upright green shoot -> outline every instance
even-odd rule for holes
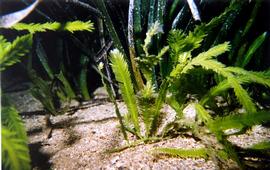
[[[120,89],[122,93],[122,96],[126,104],[128,109],[128,113],[131,118],[135,131],[138,136],[142,136],[140,134],[140,129],[138,115],[139,115],[138,111],[136,97],[135,99],[134,89],[128,68],[128,66],[124,58],[123,54],[121,54],[119,50],[115,49],[110,54],[111,58],[110,59],[112,64],[112,68],[115,75],[116,79],[119,83]]]

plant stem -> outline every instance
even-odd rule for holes
[[[114,96],[116,96],[116,93],[112,82],[111,73],[109,68],[109,64],[108,59],[106,51],[105,53],[102,57],[102,61],[104,62],[106,74],[108,78],[108,82],[109,82],[113,97]],[[100,37],[100,43],[102,48],[106,46],[105,42],[104,33],[103,20],[99,18],[98,21],[98,25]]]
[[[129,7],[128,27],[128,37],[129,49],[130,59],[132,67],[132,68],[135,78],[138,90],[144,89],[143,88],[143,82],[141,74],[137,66],[138,65],[136,61],[135,62],[136,55],[134,43],[133,33],[134,23],[133,18],[134,4],[134,0],[130,0]]]

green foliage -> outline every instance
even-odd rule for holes
[[[202,53],[201,53],[192,59],[178,74],[188,73],[186,72],[191,69],[192,69],[196,66],[200,66],[207,70],[212,70],[222,75],[227,76],[227,73],[222,69],[226,66],[225,65],[212,58],[216,57],[229,50],[229,46],[227,42],[222,44],[213,47],[207,51]]]
[[[59,80],[61,82],[62,86],[61,86],[65,96],[66,100],[74,99],[76,96],[70,84],[64,75],[62,71],[60,71],[60,73],[56,75],[57,80]],[[59,91],[57,91],[57,93],[62,93]]]
[[[270,82],[268,74],[268,71],[260,72],[247,71],[241,68],[237,67],[227,67],[225,68],[226,72],[230,72],[231,74],[235,74],[237,75],[236,79],[232,79],[233,83],[232,84],[229,80],[225,80],[221,82],[217,85],[210,89],[208,93],[200,100],[201,104],[204,104],[213,97],[218,95],[222,92],[226,91],[234,86],[236,86],[236,88],[240,88],[240,90],[239,89],[235,91],[237,92],[239,97],[243,99],[240,100],[249,100],[248,103],[251,100],[249,96],[247,96],[246,92],[243,92],[243,89],[238,85],[240,84],[244,85],[245,84],[255,83],[263,85],[269,88]],[[250,104],[252,105],[248,106],[250,111],[254,110],[254,104]],[[237,82],[237,83],[235,82],[236,80]]]
[[[155,102],[156,98],[155,89],[150,80],[144,87],[137,95],[138,105],[140,109],[141,113],[142,119],[143,120],[146,132],[146,136],[147,138],[150,134],[151,127],[154,116]]]
[[[29,151],[28,146],[25,139],[20,138],[17,134],[16,131],[11,131],[11,130],[7,128],[2,126],[1,132],[2,138],[2,152],[1,150],[3,167],[7,169],[16,170],[29,170],[30,168],[30,162]]]
[[[251,146],[250,148],[256,150],[268,150],[269,152],[270,148],[270,141],[262,141],[264,142],[260,142]]]
[[[150,135],[155,135],[156,132],[160,124],[160,119],[161,113],[160,111],[166,99],[167,90],[169,85],[169,81],[168,80],[164,80],[161,85],[159,91],[157,99],[155,101],[154,111],[154,115],[153,119],[151,123],[151,128]]]
[[[46,72],[50,79],[53,79],[54,75],[53,76],[53,71],[50,67],[48,62],[48,58],[44,49],[41,43],[39,42],[37,42],[36,52],[37,56]]]
[[[87,83],[88,85],[87,80],[87,72],[88,74],[87,70],[88,70],[87,68],[89,61],[88,57],[83,55],[80,60],[81,60],[80,63],[82,68],[80,74],[79,79],[80,89],[84,100],[90,100],[91,98],[89,93]],[[75,94],[74,95],[75,97]]]
[[[176,157],[187,158],[205,158],[205,160],[208,156],[207,151],[208,150],[204,148],[192,149],[185,149],[169,148],[157,148],[151,151],[156,154],[163,154]]]
[[[235,128],[240,130],[247,127],[251,127],[254,125],[265,123],[270,121],[270,116],[269,112],[265,111],[262,111],[258,112],[250,113],[238,114],[230,115],[223,117],[218,117],[213,120],[215,121],[210,122],[208,125],[211,130],[215,132],[222,131],[229,129]]]
[[[38,77],[37,73],[33,70],[29,70],[29,76],[34,84],[32,89],[31,91],[34,97],[38,99],[48,111],[56,115],[56,111],[57,107],[55,105],[56,100],[60,100],[62,102],[68,102],[72,99],[76,99],[76,95],[71,86],[70,83],[66,77],[61,68],[58,74],[54,74],[54,72],[50,66],[49,65],[48,58],[46,53],[41,43],[38,40],[36,51],[38,58],[40,61],[49,78],[49,80],[45,80],[40,77]],[[81,70],[85,72],[85,68]],[[84,80],[81,77],[82,81]],[[84,83],[82,82],[80,81],[80,83]],[[45,96],[50,96],[48,97]]]
[[[57,114],[56,107],[54,103],[54,97],[55,97],[51,89],[50,83],[37,76],[35,71],[32,70],[30,74],[29,73],[32,83],[33,81],[33,86],[31,89],[31,93],[33,96],[34,97],[40,101],[46,110],[55,115]]]
[[[55,115],[57,113],[56,109],[58,109],[60,105],[59,103],[62,102],[62,104],[68,102],[72,99],[76,99],[76,95],[71,84],[67,78],[65,72],[64,66],[57,70],[57,74],[49,65],[48,58],[46,52],[43,47],[40,40],[37,35],[37,43],[35,51],[43,67],[48,75],[49,79],[48,80],[44,80],[40,77],[35,72],[31,67],[32,62],[28,65],[30,66],[28,69],[29,75],[34,85],[31,91],[34,97],[41,101],[46,110]],[[89,21],[85,22],[79,21],[75,21],[71,22],[67,22],[63,24],[56,22],[49,22],[42,24],[36,23],[38,24],[29,23],[31,24],[18,23],[11,28],[18,30],[26,30],[30,32],[30,33],[43,32],[50,30],[55,31],[68,31],[73,33],[75,31],[87,31],[91,32],[94,30],[93,23]],[[87,63],[81,63],[83,66],[80,73],[79,81],[80,89],[83,95],[83,98],[86,100],[91,99],[87,89],[86,77],[87,67]],[[61,60],[60,66],[64,64],[61,58]]]
[[[93,23],[90,21],[85,22],[79,21],[74,21],[70,22],[67,22],[63,24],[62,24],[58,22],[49,22],[41,24],[39,23],[18,23],[11,27],[11,28],[19,31],[26,30],[32,34],[38,32],[45,32],[49,30],[54,31],[68,31],[72,33],[76,31],[87,31],[92,32],[94,29]]]
[[[198,104],[196,104],[195,107],[198,114],[199,119],[206,124],[210,121],[212,120],[212,118],[202,105]]]
[[[206,36],[204,34],[200,35],[197,35],[196,32],[189,32],[189,34],[187,35],[181,30],[171,30],[168,37],[168,43],[171,49],[171,57],[177,57],[182,53],[184,52],[188,52],[200,47],[204,37]],[[174,61],[178,59],[176,58],[172,61]]]
[[[128,69],[128,66],[125,60],[123,55],[117,50],[113,50],[110,54],[111,58],[110,59],[112,64],[112,68],[115,75],[116,79],[119,83],[120,89],[122,93],[122,96],[127,106],[129,114],[130,114],[133,125],[138,136],[139,135],[140,137],[140,129],[138,117],[138,111],[137,104],[134,92],[134,90],[130,76],[130,73]]]
[[[136,59],[138,62],[141,70],[147,82],[150,81],[154,82],[155,81],[153,78],[153,73],[156,65],[158,65],[162,59],[162,58],[169,49],[168,45],[164,47],[159,51],[158,55],[153,55],[149,54],[149,47],[154,36],[160,33],[162,33],[162,29],[160,23],[156,22],[155,22],[146,33],[146,37],[144,41],[144,43],[142,47],[144,52],[141,56],[136,58]]]
[[[146,37],[144,41],[143,49],[146,56],[150,56],[149,55],[148,49],[151,42],[151,40],[155,34],[156,36],[157,34],[162,32],[162,30],[161,25],[157,22],[155,22],[150,28],[147,32],[146,35]]]
[[[254,22],[261,3],[260,1],[253,1],[255,5],[247,21],[243,28],[235,23],[238,19],[243,9],[253,4],[246,1],[233,0],[229,2],[230,5],[218,16],[214,17],[207,23],[202,22],[199,26],[190,18],[190,10],[187,3],[183,2],[184,6],[180,6],[181,1],[146,1],[142,0],[136,1],[131,0],[129,8],[129,23],[127,40],[130,54],[130,61],[133,72],[128,73],[138,82],[138,75],[135,68],[133,58],[136,57],[139,69],[145,78],[142,86],[136,93],[131,85],[129,88],[134,96],[134,103],[138,109],[136,111],[138,120],[143,120],[145,133],[144,139],[149,139],[152,137],[158,137],[157,131],[159,127],[161,119],[163,115],[160,110],[164,104],[169,104],[178,112],[174,122],[169,123],[163,130],[162,137],[177,135],[182,132],[191,130],[194,136],[200,139],[207,146],[207,151],[211,150],[208,154],[218,161],[226,160],[230,158],[234,160],[241,166],[242,163],[234,146],[227,139],[223,131],[227,129],[219,129],[219,125],[235,128],[239,127],[242,134],[246,128],[265,122],[269,122],[267,114],[262,111],[257,112],[256,98],[254,98],[253,85],[259,84],[269,88],[269,72],[260,72],[248,71],[243,69],[252,59],[262,47],[263,42],[267,39],[266,32],[259,36],[255,41],[250,44],[247,38]],[[189,123],[183,123],[183,111],[189,103],[195,103],[196,114],[195,123],[187,125]],[[242,106],[244,109],[245,114],[232,114],[231,110]],[[219,103],[213,98],[218,97],[222,97],[228,106],[218,106]],[[121,87],[123,83],[119,81],[116,74],[116,80],[120,82],[119,86],[123,95],[125,93]],[[201,11],[204,11],[203,6],[208,4],[201,0]],[[165,148],[165,150],[175,155],[174,151],[169,148]],[[111,21],[107,19],[107,23],[112,27]],[[214,144],[222,144],[221,149]],[[125,127],[128,131],[133,132],[131,128]],[[241,66],[243,68],[237,67],[231,67],[231,65]],[[203,18],[209,17],[202,13]],[[236,32],[235,37],[229,37]],[[131,118],[125,120],[133,122]],[[212,141],[207,141],[209,136]],[[212,143],[213,137],[216,143]],[[238,61],[242,64],[233,63]],[[210,135],[207,127],[212,133]],[[222,55],[222,59],[217,57]],[[116,64],[113,64],[115,70]],[[255,70],[261,70],[260,67]]]
[[[185,100],[186,96],[182,95],[182,101],[176,98],[181,91],[188,91],[193,88],[201,88],[197,85],[186,82],[187,85],[180,84],[179,86],[175,86],[176,82],[188,81],[187,76],[194,76],[197,69],[198,76],[208,72],[213,77],[214,73],[222,77],[224,79],[202,96],[200,102],[195,104],[196,113],[198,118],[194,125],[190,126],[190,129],[203,140],[199,135],[204,132],[198,129],[202,122],[208,127],[215,136],[217,140],[224,148],[223,150],[214,150],[214,157],[221,159],[226,159],[231,158],[237,162],[241,167],[241,162],[238,157],[238,155],[233,146],[225,137],[224,131],[228,128],[238,128],[242,130],[253,125],[269,122],[269,115],[264,112],[258,112],[255,103],[243,85],[253,83],[257,83],[269,87],[269,79],[268,72],[256,72],[248,71],[238,67],[228,67],[224,64],[218,61],[217,57],[230,50],[230,46],[228,42],[216,45],[205,51],[200,53],[196,52],[194,57],[194,51],[200,47],[203,39],[206,35],[198,31],[199,25],[194,32],[190,32],[187,36],[181,31],[175,30],[171,31],[168,39],[170,56],[173,60],[171,71],[165,79],[163,79],[159,88],[154,87],[150,78],[146,76],[146,85],[137,95],[138,106],[140,113],[135,116],[141,115],[146,131],[145,135],[146,139],[152,136],[157,136],[156,132],[159,126],[162,115],[160,111],[167,98],[167,91],[172,92],[171,100],[179,101],[175,106],[181,108],[175,109],[181,112],[179,109],[184,109]],[[216,96],[232,87],[236,97],[239,102],[245,109],[246,113],[241,115],[230,115],[225,117],[215,118],[215,115],[210,115],[205,108],[206,103]],[[192,151],[181,150],[170,148],[158,148],[157,152],[183,157],[206,157],[206,150]],[[140,63],[140,68],[146,65],[147,61],[154,63],[147,55],[149,55],[147,48],[150,46],[146,45],[142,47],[146,54],[141,56],[140,61],[146,60]],[[182,121],[176,121],[165,128],[166,132],[162,134],[163,138],[173,128],[180,127],[176,125]],[[112,65],[114,70],[122,64],[114,62]],[[120,69],[116,75],[116,79],[121,83],[124,82],[119,80]],[[123,89],[120,83],[120,88],[124,95]],[[128,66],[126,68],[124,72],[128,72]],[[177,87],[185,89],[173,89]],[[207,147],[216,148],[211,145]],[[149,45],[149,36],[147,42]],[[206,72],[200,71],[205,69]],[[136,104],[135,98],[133,103]],[[133,91],[133,88],[128,88]]]
[[[245,67],[250,61],[252,57],[259,47],[261,47],[264,41],[266,40],[267,36],[267,32],[264,32],[264,33],[257,37],[255,41],[251,44],[246,53],[243,57],[239,56],[237,59],[239,60],[237,61],[236,62],[236,66],[243,67]]]
[[[27,137],[26,133],[25,128],[17,110],[13,107],[9,106],[9,102],[6,101],[2,103],[1,110],[1,132],[2,152],[1,150],[2,158],[2,168],[10,169],[15,170],[19,170],[21,169],[26,170],[30,169],[30,160],[29,151],[27,143]],[[32,35],[26,35],[24,36],[18,37],[11,43],[6,41],[6,39],[2,36],[0,36],[0,71],[4,70],[8,67],[20,61],[20,58],[28,53],[32,45]],[[2,99],[7,100],[6,95],[1,94]]]
[[[1,128],[2,142],[2,162],[4,167],[8,169],[17,170],[23,169],[26,170],[30,169],[30,159],[28,146],[27,141],[27,137],[24,125],[17,111],[14,107],[6,106],[2,106],[1,111],[1,122],[2,130]]]
[[[241,85],[237,81],[237,79],[233,78],[228,78],[228,80],[234,90],[234,92],[237,97],[237,98],[239,101],[241,103],[248,113],[251,113],[256,112],[256,107],[249,95],[247,91],[243,89]]]
[[[21,36],[16,38],[12,43],[7,41],[3,36],[0,36],[0,71],[2,71],[6,69],[7,67],[12,65],[20,61],[22,56],[23,57],[28,53],[32,46],[32,35],[28,34],[28,35]]]
[[[108,93],[110,99],[113,103],[115,107],[115,111],[121,127],[121,130],[123,134],[125,140],[128,141],[128,139],[124,123],[120,113],[119,108],[114,95],[113,94],[112,89],[108,84],[107,82],[106,84],[106,80],[104,74],[102,72],[104,65],[102,62],[100,64],[99,62],[98,69],[98,73],[100,74],[102,83],[103,85],[106,89]]]
[[[27,140],[27,138],[23,122],[20,117],[16,109],[12,107],[2,107],[1,112],[2,112],[1,117],[2,124],[10,130],[16,132],[16,134],[20,139]]]

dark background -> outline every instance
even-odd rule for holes
[[[70,33],[62,33],[49,31],[45,33],[37,33],[42,39],[43,48],[44,47],[48,57],[50,66],[57,72],[61,58],[56,53],[58,46],[56,39],[63,39],[68,46],[68,50],[71,60],[71,64],[67,65],[68,71],[74,73],[69,76],[78,76],[80,68],[79,61],[81,53],[79,48],[73,45],[69,37]],[[75,20],[80,20],[84,21],[91,20],[96,25],[97,21],[96,16],[87,10],[73,4],[67,3],[63,0],[54,1],[50,0],[44,0],[38,5],[38,9],[55,21],[63,22]],[[14,91],[28,88],[29,80],[27,75],[26,66],[29,58],[26,56],[22,58],[22,62],[11,67],[2,73],[1,78],[2,89],[5,91]],[[123,43],[127,47],[126,39],[124,39],[125,31],[122,25],[127,26],[128,10],[128,0],[107,0],[108,10],[111,15],[118,32]],[[89,40],[87,46],[92,49],[92,56],[88,56],[90,60],[88,75],[88,85],[91,93],[101,84],[99,76],[91,66],[91,64],[95,64],[93,59],[100,49],[97,30],[92,33],[86,32],[73,33],[73,35],[79,38],[87,36]],[[252,32],[248,38],[251,41],[265,31],[270,32],[270,0],[264,0],[257,16],[256,22],[249,32]],[[208,0],[204,8],[200,9],[202,19],[203,23],[209,21],[212,17],[220,14],[228,4],[229,0]],[[19,0],[0,0],[0,15],[2,15],[22,9],[26,7],[26,4]],[[264,44],[263,59],[262,57],[261,71],[270,67],[270,39],[269,36],[267,40]],[[38,23],[48,22],[48,19],[38,13],[38,12],[34,11],[22,21],[27,23],[31,22]],[[241,12],[234,25],[236,27],[246,22],[249,16],[253,6],[251,5]],[[33,61],[33,68],[38,72],[40,76],[46,79],[46,73],[34,53],[32,51]],[[6,37],[10,41],[14,40],[18,35],[22,35],[26,32],[21,32],[3,29],[0,29],[0,33]],[[228,39],[234,36],[238,30],[233,31],[228,35]],[[93,6],[94,4],[87,0],[82,0],[82,2],[86,2]],[[251,63],[256,63],[256,57],[254,57]],[[249,69],[253,69],[253,65],[249,65]],[[32,1],[25,0],[26,2],[31,3]],[[106,35],[107,39],[109,39],[109,35]],[[169,0],[170,4],[173,0]]]

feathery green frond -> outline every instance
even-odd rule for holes
[[[121,54],[119,50],[116,49],[110,52],[111,59],[110,57],[113,71],[115,75],[116,79],[119,83],[120,89],[122,93],[122,96],[127,106],[129,114],[130,114],[133,122],[134,127],[137,133],[140,134],[140,130],[138,116],[138,111],[137,104],[131,79],[130,77],[130,73],[128,69],[128,66],[125,60],[124,61],[124,56]]]
[[[223,68],[225,68],[225,65],[221,63],[216,60],[213,60],[212,58],[222,54],[227,51],[229,50],[229,44],[230,43],[226,42],[222,44],[220,44],[211,48],[207,51],[199,54],[198,56],[194,58],[183,68],[182,73],[187,73],[187,71],[194,68],[194,66],[201,66],[205,69],[207,70],[211,70],[226,77],[228,76],[228,75]]]
[[[157,148],[151,151],[155,154],[164,154],[177,157],[186,158],[205,158],[205,160],[208,156],[207,153],[207,149],[203,148],[193,149],[185,149],[169,148]]]
[[[170,77],[175,78],[180,78],[180,75],[183,73],[184,73],[188,72],[187,71],[188,70],[195,68],[191,65],[186,65],[186,63],[180,63],[176,65],[173,69],[170,74]],[[185,72],[183,72],[184,67],[185,69],[186,67],[186,71]],[[179,59],[181,56],[180,54],[180,56]],[[185,54],[184,52],[183,54]]]
[[[142,97],[148,99],[146,98],[150,98],[154,96],[155,92],[155,88],[150,80],[149,82],[147,82],[143,89],[142,89],[140,93]]]
[[[243,87],[238,83],[237,79],[233,78],[234,77],[229,77],[228,80],[234,90],[234,92],[236,96],[240,103],[241,103],[248,113],[252,113],[256,112],[256,107],[249,95],[247,91],[243,89]]]
[[[147,32],[146,35],[146,37],[144,41],[143,49],[147,57],[148,55],[149,57],[148,49],[151,42],[151,40],[153,37],[155,35],[159,33],[163,32],[162,29],[161,24],[156,21],[150,28]]]
[[[2,124],[10,130],[16,132],[16,134],[20,139],[27,140],[27,136],[25,130],[25,128],[23,122],[20,117],[18,112],[15,108],[11,107],[2,107],[1,112],[1,118]]]
[[[209,113],[205,110],[203,106],[197,103],[196,105],[195,103],[195,107],[198,114],[198,117],[202,122],[207,123],[212,120],[212,119]]]
[[[227,77],[228,75],[228,74],[224,69],[226,66],[220,62],[219,62],[216,60],[209,59],[211,60],[206,60],[199,58],[194,58],[193,60],[184,67],[181,73],[184,74],[182,73],[187,73],[189,70],[194,68],[194,66],[200,66],[205,69],[207,70],[211,70],[219,74],[225,76],[223,77]]]
[[[4,51],[5,48],[10,45],[10,42],[7,42],[7,41],[2,34],[1,36],[0,34],[0,50],[1,52]]]
[[[153,55],[146,54],[145,56],[139,57],[135,59],[138,61],[141,70],[145,77],[147,81],[151,81],[152,73],[153,70],[156,65],[162,60],[162,56],[170,49],[168,48],[170,47],[166,46],[165,47],[161,49],[157,56]]]
[[[2,141],[1,139],[2,147],[2,152],[1,150],[2,156],[2,161],[3,165],[2,166],[7,169],[18,170],[27,170],[31,169],[30,164],[30,160],[29,151],[26,139],[23,139],[17,136],[16,131],[11,130],[3,126],[2,125],[1,133]]]
[[[0,46],[0,71],[2,71],[6,69],[6,67],[10,66],[20,61],[21,57],[26,55],[28,53],[32,46],[32,35],[28,34],[20,37],[18,37],[11,43],[6,41],[3,36],[1,36],[0,41],[1,45]]]
[[[204,37],[206,36],[204,34],[200,35],[197,35],[192,32],[188,32],[190,33],[187,35],[181,30],[172,30],[169,32],[168,41],[169,46],[171,49],[171,53],[173,57],[173,58],[178,57],[179,54],[185,52],[191,51],[195,49],[200,47]]]
[[[243,2],[235,1],[231,1],[230,6],[226,8],[224,12],[218,16],[211,19],[210,22],[206,23],[204,23],[196,27],[194,31],[197,34],[204,34],[213,31],[213,29],[220,25],[220,24],[224,23],[225,20],[228,19],[229,15],[233,12],[235,11],[239,11],[240,8],[244,1]]]
[[[2,130],[1,135],[2,133],[2,159],[4,167],[8,169],[13,169],[18,170],[22,169],[26,170],[30,169],[30,160],[29,151],[27,143],[27,137],[24,125],[16,109],[10,106],[6,106],[1,108],[1,112]]]
[[[90,21],[82,22],[84,21],[70,21],[72,22],[62,23],[64,24],[57,22],[49,22],[41,24],[39,23],[27,23],[29,24],[23,23],[18,23],[10,28],[20,31],[22,30],[26,30],[30,32],[31,33],[40,32],[44,32],[49,30],[54,31],[68,31],[72,33],[75,31],[87,31],[92,32],[94,29],[93,23]]]
[[[143,120],[146,132],[147,133],[145,133],[147,137],[149,136],[151,125],[152,122],[154,117],[155,103],[156,96],[155,93],[154,86],[153,86],[151,81],[149,81],[139,93],[137,96],[137,98],[140,110],[141,110],[142,120]]]
[[[254,103],[253,103],[246,90],[243,89],[240,83],[234,76],[231,72],[232,71],[237,71],[236,69],[226,69],[226,66],[220,62],[216,60],[212,59],[212,57],[215,57],[225,52],[229,49],[229,45],[226,41],[225,43],[215,46],[203,53],[201,53],[196,57],[191,60],[181,71],[181,75],[183,73],[187,73],[188,71],[189,70],[194,68],[194,66],[200,66],[207,70],[211,70],[227,78],[229,83],[234,90],[235,93],[239,101],[244,107],[247,111],[248,112],[252,112],[250,113],[256,112],[256,108]],[[245,71],[238,70],[239,73],[240,72],[247,74]],[[222,88],[224,89],[224,87],[228,88],[228,85],[224,86],[224,83]]]
[[[270,88],[270,78],[268,74],[267,76],[267,72],[258,72],[248,71],[238,67],[228,67],[225,69],[235,74],[242,75],[239,77],[243,77],[245,78],[247,82],[254,82],[265,86]]]
[[[256,112],[256,107],[254,103],[250,97],[248,93],[241,85],[242,84],[251,83],[249,82],[255,81],[261,84],[265,84],[267,83],[267,79],[264,80],[262,77],[256,76],[256,74],[254,75],[249,77],[247,76],[243,76],[235,77],[231,76],[214,87],[202,98],[200,102],[202,105],[206,103],[210,98],[215,96],[224,91],[228,90],[229,88],[233,88],[236,96],[239,101],[243,106],[246,110],[248,113]],[[226,71],[228,71],[233,69],[235,68],[231,68]],[[251,73],[250,73],[251,75],[253,74]]]
[[[73,22],[68,22],[64,24],[63,30],[66,30],[72,33],[76,31],[87,31],[92,32],[94,30],[94,26],[92,22],[90,21],[83,22],[81,21],[71,21]]]
[[[164,46],[166,47],[163,47],[160,51],[157,56],[158,59],[161,59],[164,54],[169,50],[169,46]]]
[[[119,121],[121,130],[123,134],[125,140],[128,141],[127,133],[126,132],[122,117],[121,116],[121,112],[120,114],[119,108],[114,95],[113,94],[111,87],[108,83],[105,82],[105,77],[103,73],[102,72],[104,65],[101,61],[98,66],[98,69],[97,70],[101,77],[101,80],[103,85],[106,89],[108,93],[110,99],[113,103],[115,107],[115,109],[116,115]]]
[[[212,59],[210,58],[216,57],[226,52],[227,51],[229,51],[230,47],[229,42],[224,42],[224,43],[217,45],[211,48],[205,52],[200,53],[196,58],[202,59],[203,60],[208,59]]]
[[[261,112],[248,113],[232,115],[230,115],[223,117],[219,117],[210,122],[208,125],[212,131],[221,131],[234,128],[239,129],[241,129],[245,127],[251,127],[254,125],[270,122],[270,112],[268,111],[259,111]]]

